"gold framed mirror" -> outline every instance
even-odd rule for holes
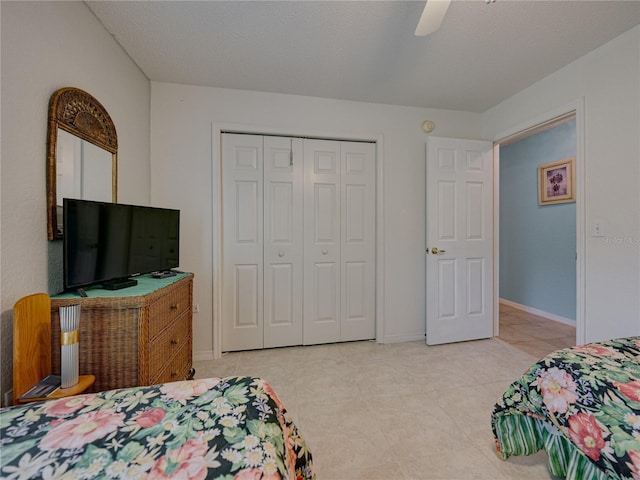
[[[117,201],[117,135],[113,121],[99,101],[85,91],[72,87],[65,87],[54,92],[50,98],[47,139],[47,228],[49,241],[63,238],[62,199],[66,197],[115,202]]]

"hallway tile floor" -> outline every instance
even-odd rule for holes
[[[498,339],[510,344],[516,348],[537,358],[541,357],[555,350],[575,345],[576,331],[574,327],[538,316],[501,303],[500,308],[500,326]]]

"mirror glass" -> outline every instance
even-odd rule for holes
[[[72,198],[108,202],[112,202],[112,186],[110,181],[112,173],[112,153],[94,145],[59,128],[57,134],[56,157],[56,204],[57,222],[56,231],[62,233],[63,227],[63,219],[62,212],[63,198]]]
[[[51,97],[49,119],[47,178],[48,236],[50,240],[63,238],[63,198],[75,198],[98,201],[117,202],[117,139],[114,126],[108,114],[95,98],[83,91],[75,88],[68,87],[57,91]]]

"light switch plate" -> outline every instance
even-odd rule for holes
[[[592,236],[595,237],[602,237],[606,236],[605,228],[604,223],[602,220],[593,220],[592,225]]]

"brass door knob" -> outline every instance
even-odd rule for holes
[[[436,247],[434,247],[431,249],[431,253],[435,255],[435,254],[444,253],[445,253],[445,250],[441,250]]]

